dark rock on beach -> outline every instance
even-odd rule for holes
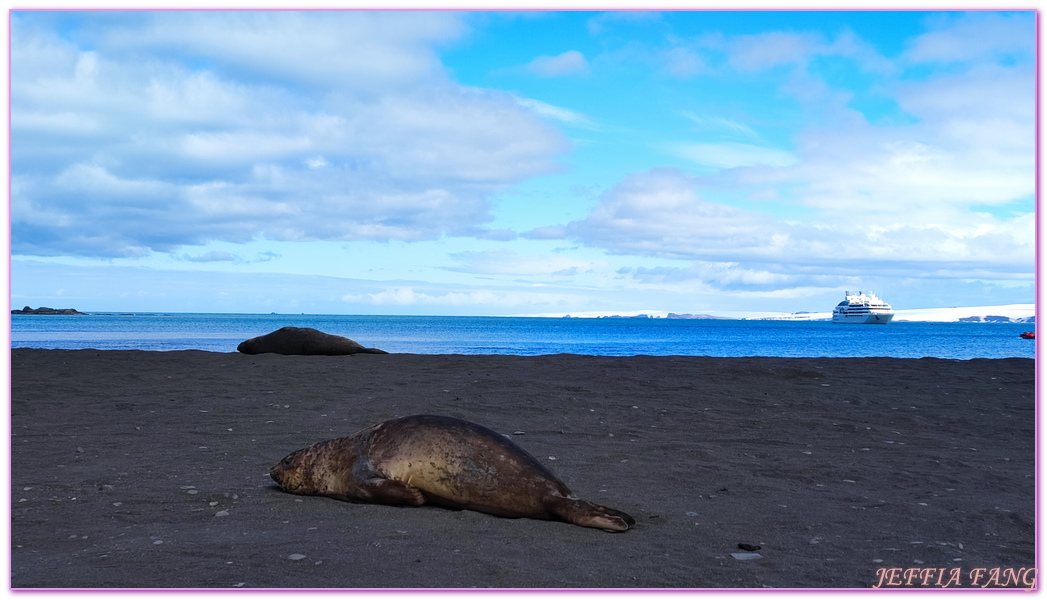
[[[369,354],[388,354],[384,351],[373,348],[367,348],[352,340],[344,337],[328,334],[312,328],[285,327],[271,333],[244,341],[236,348],[239,352],[251,355],[269,353],[288,355],[347,355],[364,353]]]

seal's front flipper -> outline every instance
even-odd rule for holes
[[[411,485],[395,480],[383,478],[379,474],[367,479],[358,481],[358,491],[362,499],[366,501],[381,504],[419,506],[425,504],[425,498],[420,489]]]
[[[579,526],[596,528],[614,532],[625,531],[635,524],[635,520],[629,515],[621,511],[582,500],[573,500],[565,498],[552,507],[551,511],[564,520]]]
[[[420,489],[409,484],[396,480],[386,478],[384,474],[375,469],[368,459],[355,462],[348,476],[347,499],[351,501],[358,501],[392,505],[402,505],[419,506],[425,504],[426,500]]]

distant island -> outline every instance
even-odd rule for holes
[[[63,309],[57,309],[46,307],[41,307],[34,309],[26,305],[23,309],[16,309],[11,311],[11,314],[42,315],[83,315],[83,313],[71,308]]]

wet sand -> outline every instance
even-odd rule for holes
[[[254,356],[201,352],[14,350],[12,354],[11,587],[288,588],[751,588],[870,587],[904,580],[906,569],[923,569],[931,586],[958,573],[961,585],[986,584],[991,575],[1035,567],[1034,360],[826,359],[663,357],[363,355],[336,357]],[[507,434],[560,476],[578,496],[628,512],[638,521],[633,530],[614,534],[558,522],[501,518],[470,511],[366,505],[282,493],[268,477],[268,468],[290,451],[395,417],[420,412],[462,417]],[[739,543],[760,547],[748,561]]]

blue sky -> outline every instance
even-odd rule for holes
[[[128,311],[514,315],[658,312],[744,314],[831,310],[846,290],[874,290],[899,309],[1034,302],[1035,17],[1027,12],[671,12],[196,12],[82,12],[13,12],[11,110],[12,304]]]

